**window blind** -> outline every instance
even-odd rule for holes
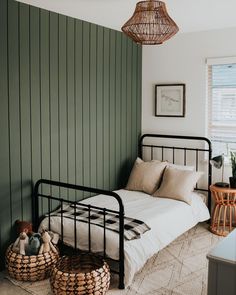
[[[216,155],[222,154],[229,155],[229,151],[232,150],[236,151],[236,62],[231,64],[209,65],[208,68],[208,82],[209,110],[209,136],[213,143],[213,154]]]

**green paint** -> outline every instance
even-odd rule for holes
[[[137,141],[141,128],[141,48],[126,38],[122,33],[33,7],[10,0],[0,0],[0,7],[0,161],[1,165],[0,176],[0,244],[1,262],[7,245],[13,237],[12,228],[16,219],[31,219],[31,193],[33,184],[39,177],[108,189],[116,189],[125,184],[133,161],[137,155]],[[60,189],[61,196],[76,199],[87,195]],[[43,189],[47,193],[58,194],[58,188]],[[46,203],[39,205],[42,212],[46,207]]]

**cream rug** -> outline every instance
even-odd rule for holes
[[[208,263],[206,256],[210,249],[216,245],[222,238],[213,234],[208,231],[208,226],[204,223],[198,225],[181,236],[164,249],[150,259],[139,273],[137,273],[131,286],[125,290],[120,290],[116,289],[116,278],[113,278],[111,287],[107,295],[182,295],[207,295],[207,279]],[[35,295],[52,295],[48,280],[32,283],[23,283],[10,279],[11,282],[25,290],[29,293]]]

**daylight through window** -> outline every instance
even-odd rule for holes
[[[213,155],[217,155],[222,154],[229,155],[229,151],[236,151],[236,63],[232,63],[228,64],[208,65],[208,85],[209,107],[209,136],[212,141],[213,147]]]

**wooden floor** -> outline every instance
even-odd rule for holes
[[[3,295],[25,295],[30,294],[30,293],[24,290],[19,287],[18,287],[13,284],[8,280],[4,278],[4,273],[0,273],[0,294]]]

